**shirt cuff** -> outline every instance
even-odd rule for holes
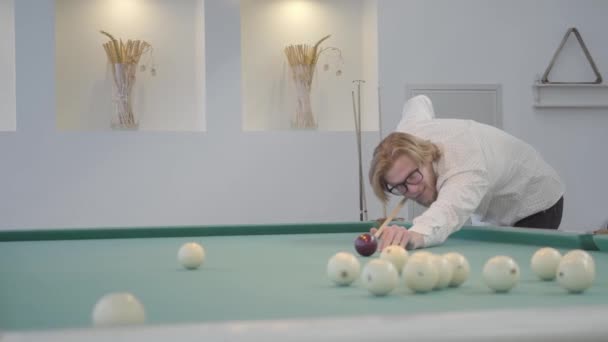
[[[423,236],[423,247],[425,248],[434,246],[442,244],[446,240],[442,236],[435,231],[432,227],[419,224],[415,224],[417,225],[412,226],[409,230],[417,233]]]

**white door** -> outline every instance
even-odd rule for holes
[[[426,95],[431,99],[435,112],[436,118],[444,118],[467,119],[473,120],[500,128],[502,128],[502,111],[501,86],[496,84],[426,84],[424,85],[409,85],[406,89],[406,100],[417,95]],[[409,222],[419,215],[424,212],[425,208],[410,200],[407,205],[408,209]],[[471,223],[470,219],[467,224]]]

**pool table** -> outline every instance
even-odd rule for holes
[[[347,251],[357,255],[362,266],[380,253],[367,257],[358,256],[353,248],[354,238],[378,223],[369,222],[182,227],[92,228],[88,229],[0,231],[0,341],[92,341],[119,340],[232,341],[405,341],[411,338],[417,341],[446,340],[462,341],[509,340],[544,340],[559,341],[608,339],[608,238],[604,236],[518,228],[465,226],[443,245],[427,249],[435,254],[456,251],[466,256],[471,266],[470,278],[460,287],[422,294],[412,293],[402,282],[389,296],[376,297],[368,293],[357,280],[350,287],[335,287],[326,276],[326,262],[336,252]],[[563,252],[574,249],[587,249],[596,260],[597,274],[593,287],[582,294],[569,294],[556,283],[538,280],[529,267],[531,255],[542,246],[552,246]],[[130,292],[140,299],[146,310],[145,325],[117,328],[92,328],[91,310],[100,297],[109,292]],[[494,255],[511,255],[521,267],[520,283],[508,294],[495,294],[483,284],[481,272],[484,262]],[[186,270],[177,263],[177,252],[182,243],[196,241],[206,249],[205,263],[198,270]]]

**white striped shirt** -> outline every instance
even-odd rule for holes
[[[563,196],[565,190],[563,184],[555,170],[544,161],[538,153],[528,144],[494,127],[470,120],[436,119],[430,98],[422,95],[412,98],[404,105],[402,121],[398,124],[397,131],[409,133],[438,145],[442,153],[441,159],[432,164],[438,179],[436,184],[438,195],[437,200],[422,214],[414,219],[410,230],[424,235],[425,247],[441,244],[453,233],[461,228],[471,216],[487,224],[503,226],[510,226],[521,219],[551,207]]]

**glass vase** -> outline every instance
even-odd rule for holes
[[[296,105],[295,116],[292,122],[292,128],[307,129],[317,128],[317,124],[313,115],[311,100],[311,88],[315,65],[314,64],[306,65],[301,64],[292,66],[292,74],[296,92]]]
[[[112,64],[112,73],[114,82],[113,87],[113,97],[114,111],[111,122],[112,129],[123,129],[130,130],[137,129],[139,125],[138,120],[133,110],[133,104],[132,93],[136,78],[137,64],[133,63],[128,64],[124,63]]]

